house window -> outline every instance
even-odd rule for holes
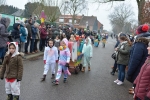
[[[59,19],[59,22],[64,22],[64,19]]]
[[[77,23],[77,20],[74,20],[74,23]]]
[[[69,23],[72,23],[72,19],[69,19]]]

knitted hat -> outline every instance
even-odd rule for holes
[[[149,26],[146,24],[142,25],[140,25],[137,30],[136,33],[137,34],[139,34],[147,32],[149,30]]]

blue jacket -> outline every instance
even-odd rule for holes
[[[34,27],[33,24],[31,28],[32,32],[32,39],[36,39],[37,32],[38,32],[36,27]]]
[[[24,26],[21,26],[20,29],[20,34],[21,34],[20,38],[21,42],[26,42],[27,40],[27,34],[25,29]]]
[[[148,55],[147,45],[148,47],[148,41],[147,39],[142,37],[143,38],[139,38],[132,47],[130,53],[130,58],[128,66],[127,76],[127,80],[131,82],[132,84],[138,75],[142,66],[145,62],[146,59]]]

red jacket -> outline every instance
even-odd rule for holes
[[[136,83],[135,92],[135,96],[141,99],[142,100],[144,100],[144,98],[146,95],[149,99],[150,97],[150,56],[149,56],[142,67],[139,74],[134,82],[135,85]]]
[[[47,32],[46,28],[40,28],[40,35],[41,39],[45,39],[47,36]]]

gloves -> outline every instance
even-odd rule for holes
[[[69,63],[68,64],[67,62],[65,66],[69,68]]]
[[[22,80],[17,79],[17,83],[18,82]]]
[[[44,64],[46,64],[46,60],[44,60]]]
[[[56,60],[56,63],[58,63],[58,60]]]
[[[3,78],[0,79],[3,80]]]
[[[144,99],[145,100],[150,100],[150,97],[149,99],[146,95]]]

